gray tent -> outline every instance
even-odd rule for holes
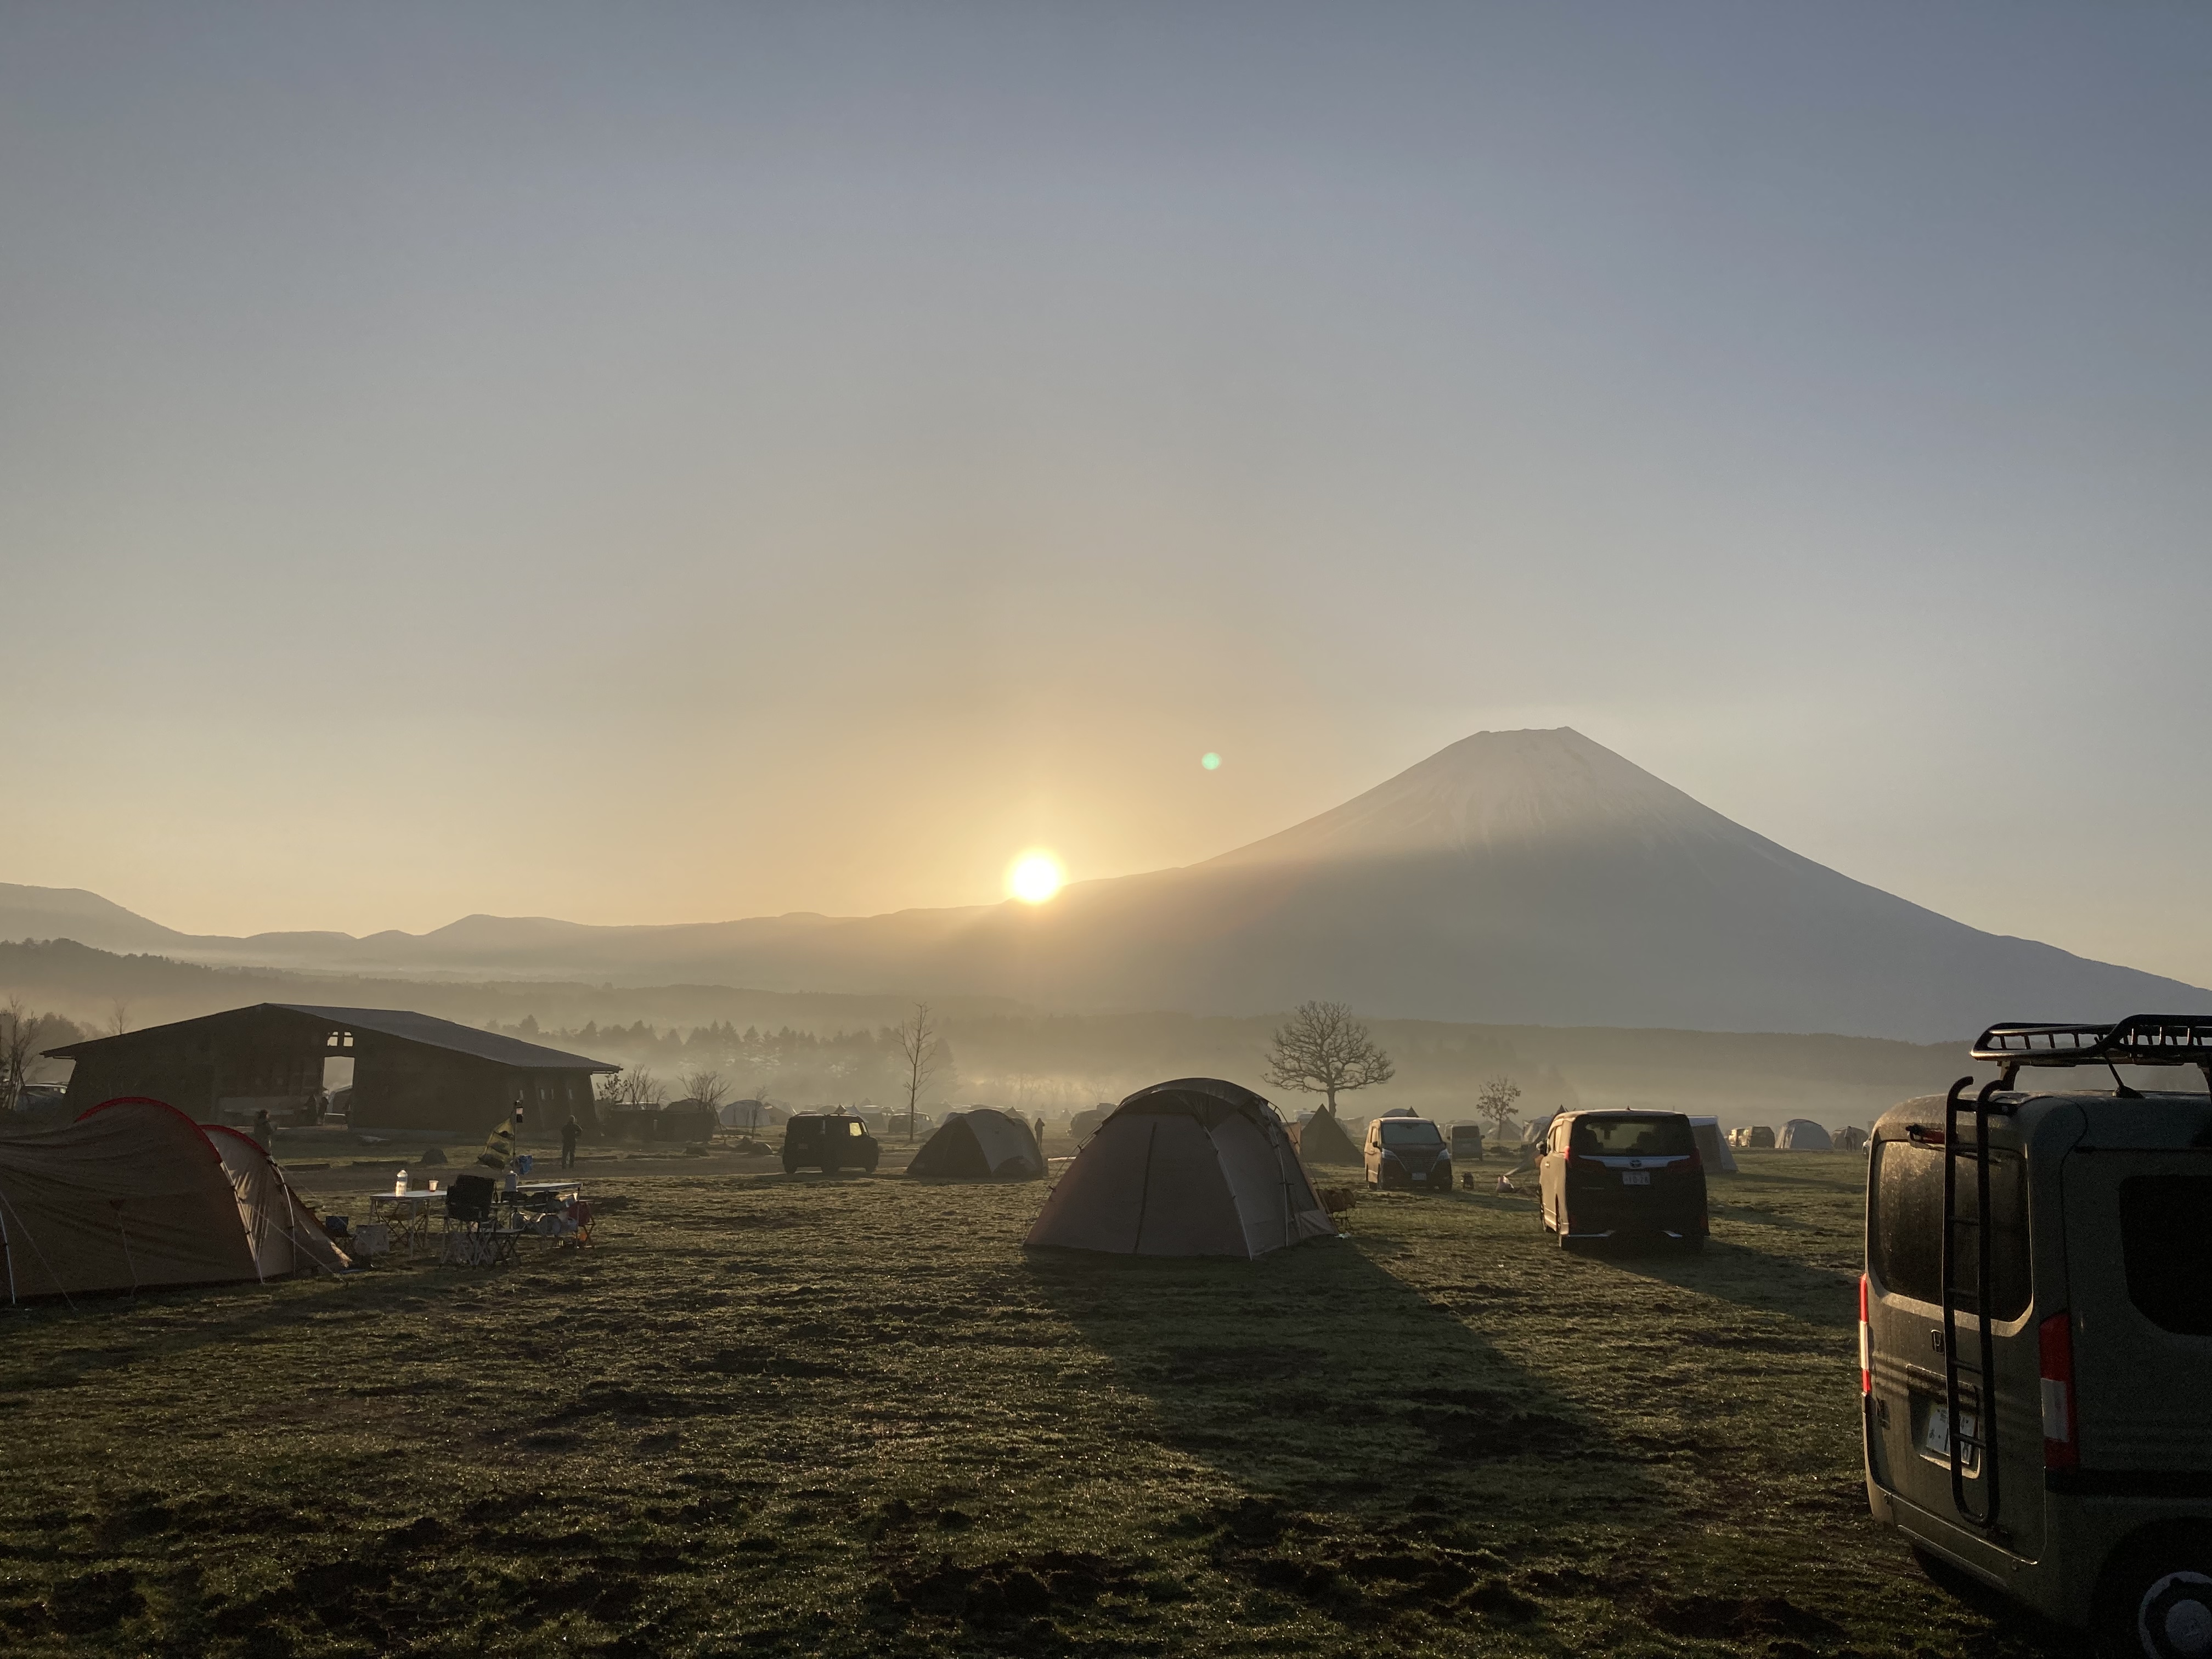
[[[1832,1151],[1834,1146],[1832,1139],[1825,1127],[1809,1120],[1794,1119],[1784,1123],[1778,1145],[1780,1150],[1810,1151]]]
[[[1324,1108],[1310,1115],[1298,1128],[1295,1143],[1301,1159],[1308,1164],[1358,1164],[1363,1162],[1362,1152],[1334,1114]]]
[[[943,1123],[915,1155],[906,1172],[914,1176],[971,1179],[1037,1179],[1044,1174],[1046,1165],[1030,1123],[1021,1117],[980,1106],[949,1114]]]
[[[1127,1097],[1089,1141],[1047,1199],[1025,1244],[1129,1255],[1255,1257],[1281,1247],[1335,1233],[1273,1104],[1249,1090],[1218,1079],[1185,1079],[1154,1085]]]
[[[1690,1118],[1695,1146],[1708,1173],[1737,1173],[1738,1167],[1729,1150],[1727,1139],[1720,1132],[1717,1117],[1700,1116]]]

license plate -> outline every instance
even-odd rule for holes
[[[1624,1171],[1621,1177],[1625,1186],[1648,1186],[1651,1184],[1651,1175],[1650,1171]]]
[[[1934,1403],[1929,1409],[1927,1428],[1923,1439],[1923,1449],[1929,1455],[1948,1463],[1951,1455],[1951,1438],[1948,1406]],[[1960,1420],[1963,1435],[1971,1440],[1978,1436],[1976,1413],[1961,1411]],[[1969,1444],[1965,1448],[1963,1462],[1965,1468],[1972,1472],[1978,1464],[1978,1446]]]

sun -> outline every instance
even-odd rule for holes
[[[1066,872],[1058,858],[1048,851],[1036,850],[1021,854],[1010,866],[1006,877],[1006,890],[1009,896],[1031,904],[1042,904],[1054,896],[1065,883]]]

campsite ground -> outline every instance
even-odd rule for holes
[[[717,1170],[640,1159],[593,1174],[605,1214],[599,1243],[490,1273],[398,1267],[346,1279],[48,1307],[0,1318],[0,1646],[15,1654],[1273,1654],[2002,1655],[2073,1652],[2068,1639],[1952,1599],[1868,1519],[1858,1477],[1854,1328],[1860,1159],[1844,1155],[1750,1154],[1742,1176],[1717,1180],[1714,1244],[1703,1257],[1571,1257],[1540,1239],[1526,1200],[1481,1194],[1366,1201],[1348,1237],[1246,1264],[1025,1257],[1018,1246],[1041,1190]]]

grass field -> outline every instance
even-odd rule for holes
[[[384,1267],[343,1280],[156,1295],[0,1316],[0,1648],[11,1654],[1272,1654],[1996,1655],[2070,1652],[2067,1639],[1953,1601],[1867,1519],[1858,1464],[1854,1308],[1862,1159],[1845,1155],[1747,1154],[1742,1176],[1715,1180],[1714,1242],[1703,1257],[1569,1256],[1539,1234],[1527,1200],[1472,1194],[1370,1199],[1347,1237],[1246,1264],[1025,1257],[1019,1246],[1042,1188],[926,1185],[892,1176],[830,1180],[638,1162],[593,1176],[611,1206],[596,1245],[490,1272]]]

